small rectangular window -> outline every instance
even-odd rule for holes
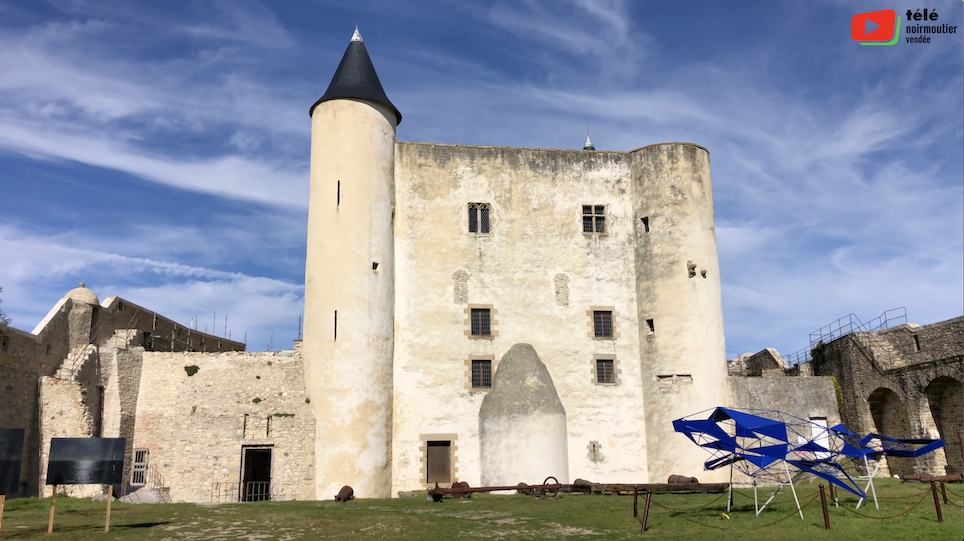
[[[471,384],[472,388],[492,388],[491,369],[491,360],[486,359],[480,360],[477,359],[472,361],[472,369],[471,376],[472,380]]]
[[[487,336],[491,334],[490,320],[490,309],[473,308],[471,311],[471,335],[476,336]]]
[[[486,203],[469,203],[468,208],[469,232],[474,233],[490,233],[490,205]]]
[[[649,217],[643,217],[641,219],[644,230],[644,232],[650,232]]]
[[[612,311],[593,311],[593,316],[594,336],[609,338],[613,337],[613,324]]]
[[[652,319],[647,319],[646,322],[648,329],[649,333],[651,333],[651,334],[655,332],[654,325],[654,320]]]
[[[614,361],[610,359],[596,359],[596,382],[602,384],[611,384],[615,383],[614,365]]]
[[[583,232],[601,234],[606,232],[606,226],[605,205],[582,205],[583,222]]]

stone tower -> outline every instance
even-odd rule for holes
[[[320,499],[332,498],[343,485],[351,485],[358,497],[389,497],[391,488],[392,376],[394,324],[394,251],[393,247],[395,130],[402,117],[385,94],[357,28],[325,94],[310,109],[312,132],[303,350],[307,391],[317,420],[316,449],[316,496]]]
[[[701,471],[707,453],[673,431],[672,420],[727,402],[725,355],[720,280],[716,242],[708,150],[690,143],[665,143],[644,147],[633,152],[632,173],[635,197],[637,238],[635,257],[641,369],[646,423],[647,461],[650,482],[663,482],[668,474]],[[726,473],[702,472],[700,480],[711,481]]]

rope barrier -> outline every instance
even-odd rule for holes
[[[840,507],[856,515],[868,518],[877,519],[883,520],[896,518],[904,515],[908,513],[917,507],[931,494],[931,490],[928,489],[922,496],[919,501],[910,508],[902,512],[892,516],[880,517],[869,515],[852,510],[845,506]]]
[[[771,502],[771,504],[785,503],[794,502],[794,499],[790,493],[783,493],[787,496],[786,499],[780,498],[774,498]],[[749,499],[754,499],[753,494],[747,494],[740,491],[734,490],[734,494],[738,494]],[[765,488],[772,488],[772,486],[764,487]]]
[[[964,495],[956,493],[948,487],[945,485],[946,492],[958,497],[964,497]]]
[[[779,519],[774,521],[757,527],[758,528],[764,528],[778,523],[783,521],[792,516],[796,515],[804,509],[814,502],[819,495],[819,493],[815,493],[808,502],[799,508],[799,511],[796,509],[789,514]]]
[[[651,500],[651,503],[656,505],[661,508],[665,509],[670,512],[672,516],[677,516],[695,524],[719,530],[725,530],[724,528],[703,523],[697,521],[684,516],[677,512],[673,511],[669,508],[660,504],[654,500]]]
[[[682,509],[678,508],[674,508],[657,504],[662,508],[676,512],[684,512],[697,510],[705,508],[714,503],[720,499],[728,493],[722,492],[718,497],[707,503],[703,505],[695,507]]]

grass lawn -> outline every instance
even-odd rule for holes
[[[53,535],[46,535],[50,499],[27,498],[7,501],[0,539],[72,539],[298,540],[303,539],[429,540],[468,539],[632,539],[783,540],[960,540],[964,526],[962,507],[942,504],[944,523],[939,525],[928,485],[883,479],[877,481],[880,509],[863,504],[859,512],[876,517],[896,515],[921,502],[915,509],[897,518],[884,520],[857,516],[843,508],[855,509],[856,497],[842,496],[840,509],[830,504],[831,531],[824,530],[817,483],[801,483],[796,487],[802,504],[812,501],[803,511],[805,520],[798,518],[790,491],[785,489],[759,517],[755,516],[752,489],[739,489],[728,520],[721,517],[727,499],[716,494],[654,495],[653,502],[678,509],[705,507],[676,514],[652,504],[647,533],[640,535],[638,522],[632,516],[633,496],[571,495],[537,500],[529,496],[476,495],[467,500],[446,500],[436,504],[423,499],[357,500],[341,504],[331,501],[309,502],[269,502],[209,505],[181,504],[113,504],[111,532],[103,533],[106,503],[58,497]],[[961,505],[962,484],[951,484],[948,499]],[[771,491],[760,489],[761,504]],[[789,515],[785,520],[767,525]]]

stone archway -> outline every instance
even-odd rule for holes
[[[964,396],[962,396],[962,383],[952,377],[942,376],[933,380],[926,388],[928,402],[933,418],[941,438],[945,442],[944,452],[947,460],[946,473],[960,473],[964,467],[962,463],[962,416],[964,416]]]
[[[867,400],[877,433],[887,436],[898,438],[908,438],[913,437],[905,405],[900,398],[893,390],[882,387],[872,392]],[[913,459],[894,457],[888,457],[885,462],[890,474],[903,475],[915,473]]]

